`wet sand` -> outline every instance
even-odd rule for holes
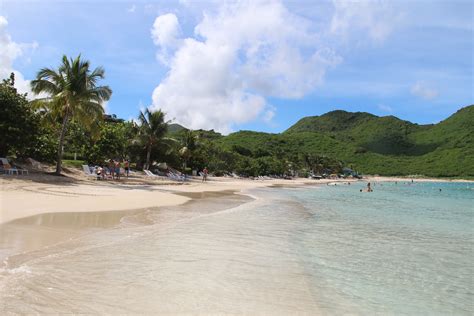
[[[212,178],[209,182],[203,183],[197,179],[182,185],[123,184],[111,182],[80,182],[62,181],[42,183],[24,177],[0,179],[0,263],[7,257],[16,254],[38,250],[94,231],[116,228],[123,224],[126,217],[129,225],[147,225],[152,223],[148,216],[160,212],[164,214],[170,211],[186,216],[186,212],[206,209],[210,212],[233,207],[251,200],[250,196],[237,193],[259,187],[281,187],[324,184],[339,182],[348,182],[348,180],[310,180],[306,179],[288,180],[249,180],[222,178]],[[405,178],[388,178],[378,177],[366,179],[364,181],[409,181]],[[167,216],[160,216],[160,220],[167,220]],[[206,207],[199,207],[204,203]]]
[[[154,207],[133,210],[119,211],[79,212],[66,212],[44,213],[22,218],[16,219],[0,225],[0,266],[7,266],[11,268],[18,265],[29,257],[28,254],[93,232],[109,229],[118,229],[122,226],[127,227],[148,225],[155,224],[156,219],[166,222],[166,213],[173,212],[173,218],[179,217],[183,218],[194,215],[199,210],[205,210],[209,213],[237,206],[254,199],[246,195],[238,194],[233,190],[195,192],[177,192],[177,196],[187,197],[188,201],[181,205]],[[152,214],[154,220],[150,219]]]

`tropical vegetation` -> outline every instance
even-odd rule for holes
[[[474,177],[474,105],[464,107],[447,119],[437,124],[419,125],[390,116],[380,117],[368,113],[335,111],[323,115],[303,118],[283,133],[275,134],[250,131],[240,131],[225,136],[212,130],[192,130],[165,120],[165,112],[148,109],[140,112],[136,120],[125,121],[114,116],[104,114],[102,103],[111,97],[110,87],[99,85],[99,80],[104,79],[104,69],[100,67],[90,71],[90,63],[80,57],[69,59],[64,56],[58,69],[45,68],[39,71],[37,77],[32,83],[32,90],[45,96],[32,101],[15,89],[15,79],[13,74],[0,83],[0,136],[0,155],[14,157],[20,160],[29,157],[46,162],[56,163],[56,173],[60,174],[63,158],[69,166],[81,165],[77,161],[100,165],[111,159],[129,159],[135,168],[155,170],[163,163],[187,173],[207,167],[215,175],[234,174],[245,176],[278,175],[278,176],[340,173],[349,168],[363,174],[398,175],[419,175],[443,177]]]
[[[42,108],[61,121],[61,126],[57,150],[56,167],[56,174],[60,174],[63,151],[64,140],[69,122],[76,121],[84,127],[89,128],[102,117],[104,112],[102,104],[109,99],[112,93],[111,89],[107,86],[97,86],[98,80],[104,78],[104,69],[100,67],[90,71],[90,61],[82,60],[80,55],[74,59],[68,59],[67,56],[63,56],[61,64],[57,70],[49,68],[44,68],[39,71],[35,79],[31,83],[32,91],[37,94],[43,93],[47,96],[36,100],[35,105]]]

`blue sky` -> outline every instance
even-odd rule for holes
[[[380,115],[392,115],[418,123],[434,123],[446,118],[463,106],[474,103],[473,66],[474,61],[473,4],[469,1],[234,1],[73,1],[15,1],[1,0],[0,9],[0,76],[16,71],[20,90],[28,91],[28,83],[41,67],[56,67],[62,55],[75,56],[80,53],[95,66],[103,66],[107,72],[104,82],[113,88],[113,96],[106,106],[107,111],[126,119],[136,117],[140,108],[164,109],[169,118],[192,128],[213,128],[225,133],[242,129],[275,132],[281,132],[304,116],[319,115],[332,110],[364,111]]]

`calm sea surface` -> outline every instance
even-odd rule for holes
[[[474,183],[375,183],[372,193],[358,192],[365,184],[291,188],[262,189],[250,192],[257,200],[224,210],[218,210],[205,203],[194,203],[182,208],[151,210],[124,216],[115,227],[93,231],[81,237],[74,237],[53,246],[7,258],[0,272],[0,313],[248,313],[283,314],[306,313],[310,314],[451,315],[472,315],[474,311]]]

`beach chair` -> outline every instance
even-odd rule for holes
[[[171,172],[168,173],[168,178],[175,181],[186,181],[186,177],[185,176],[181,174],[178,174]]]
[[[18,168],[10,164],[7,158],[0,158],[1,163],[3,172],[6,174],[12,175],[16,173],[18,176],[21,172],[22,175],[26,173],[27,175],[29,174],[27,169]]]
[[[149,170],[143,170],[146,176],[151,177],[158,177],[157,175],[153,173]]]
[[[90,167],[87,165],[82,165],[83,169],[85,175],[89,177],[94,177],[96,180],[98,177],[98,175],[91,171]]]

